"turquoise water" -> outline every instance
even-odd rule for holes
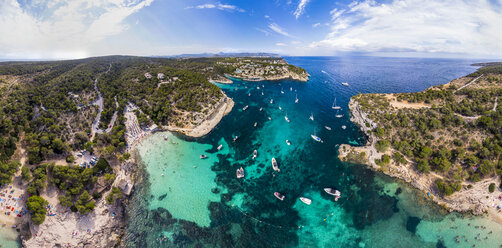
[[[236,102],[234,110],[206,137],[199,139],[188,139],[167,133],[158,133],[143,142],[137,150],[145,166],[141,173],[142,181],[135,190],[128,214],[129,222],[125,239],[129,247],[383,247],[471,247],[474,243],[479,247],[497,247],[502,243],[502,239],[488,232],[501,233],[502,227],[483,218],[464,217],[457,214],[447,214],[430,202],[420,193],[385,176],[372,172],[363,166],[340,162],[337,158],[337,146],[342,143],[365,144],[365,137],[350,121],[347,106],[350,97],[360,92],[407,92],[418,91],[465,75],[475,70],[467,60],[382,58],[368,57],[337,58],[321,57],[287,57],[288,62],[306,69],[313,77],[306,83],[288,81],[272,82],[247,82],[236,80],[232,85],[218,85]],[[323,187],[335,187],[343,193],[339,201],[323,192]],[[331,107],[335,97],[337,105],[341,106],[343,118],[337,118]],[[246,177],[238,180],[234,173],[240,166],[244,168]],[[281,172],[273,172],[271,165],[272,156],[277,159]],[[303,204],[299,199],[300,195],[312,199],[312,205]],[[284,201],[280,201],[272,195],[277,191],[285,195]],[[314,142],[310,134],[318,135],[324,143]],[[199,158],[202,153],[209,156],[204,161]],[[253,150],[257,150],[258,156],[252,160]],[[349,86],[343,86],[340,82],[348,82]],[[285,121],[286,112],[291,122]],[[215,148],[224,145],[220,152]],[[312,113],[315,121],[308,119]],[[294,102],[296,95],[300,102]],[[474,240],[479,233],[480,240]],[[455,240],[458,234],[460,244]],[[248,110],[242,110],[248,104]]]
[[[9,226],[0,226],[0,247],[5,248],[16,248],[21,247],[19,240],[18,233],[13,229]]]

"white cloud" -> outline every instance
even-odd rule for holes
[[[288,37],[293,37],[281,27],[278,24],[274,23],[270,23],[268,27],[273,31],[277,33]]]
[[[229,11],[237,11],[242,13],[246,11],[234,5],[224,4],[219,3],[213,4],[207,3],[209,4],[203,4],[195,6],[189,6],[184,9],[215,9]]]
[[[271,35],[270,34],[270,32],[266,30],[258,28],[255,28],[256,30],[261,32],[265,34],[267,36]]]
[[[282,47],[288,46],[288,45],[284,43],[279,42],[274,44],[277,46],[284,46]]]
[[[301,41],[291,41],[291,44],[294,45],[298,45],[302,43]]]
[[[316,28],[320,26],[322,24],[320,23],[316,23],[311,26],[314,28]]]
[[[310,0],[300,0],[299,4],[298,4],[297,8],[294,13],[294,15],[296,18],[297,19],[304,13],[306,5],[307,5]]]
[[[97,1],[75,0],[40,0],[33,4],[38,9],[47,9],[43,12],[37,12],[35,8],[31,9],[27,7],[23,8],[16,0],[0,0],[0,33],[4,34],[0,40],[0,56],[8,58],[72,58],[89,56],[86,49],[108,37],[122,32],[129,27],[122,22],[130,15],[151,4],[153,0],[125,0]]]
[[[354,2],[345,9],[335,9],[330,12],[332,18],[331,31],[323,40],[310,43],[310,48],[334,51],[356,51],[396,53],[403,52],[409,52],[427,54],[435,53],[440,54],[458,54],[482,56],[502,56],[502,34],[500,25],[502,24],[502,9],[500,5],[494,4],[487,0],[460,1],[454,0],[437,1],[433,0],[394,0],[390,3],[382,4],[372,1]]]

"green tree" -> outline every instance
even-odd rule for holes
[[[61,205],[67,207],[71,207],[73,204],[72,199],[70,195],[66,195],[67,194],[63,195],[60,195],[58,198]]]
[[[45,199],[39,196],[35,195],[32,196],[27,199],[27,207],[30,212],[31,210],[31,219],[34,224],[39,225],[43,223],[45,219],[46,213],[46,207],[48,203]]]
[[[22,180],[26,181],[27,182],[31,180],[31,173],[29,169],[25,166],[23,166],[21,170],[21,174]]]
[[[79,212],[80,213],[85,215],[86,214],[87,214],[94,209],[95,205],[95,203],[92,199],[91,201],[91,197],[87,191],[85,190],[80,196],[75,205]]]

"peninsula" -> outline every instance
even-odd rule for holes
[[[0,173],[3,207],[9,207],[8,214],[0,219],[0,224],[12,226],[19,232],[24,246],[30,247],[59,246],[73,246],[112,247],[119,244],[124,230],[124,219],[129,197],[134,187],[138,165],[133,152],[136,144],[153,132],[164,130],[174,131],[192,137],[201,137],[209,133],[234,106],[234,102],[218,87],[209,81],[231,81],[223,75],[233,76],[241,68],[264,68],[263,80],[292,78],[300,80],[308,79],[305,70],[289,65],[281,58],[224,58],[160,58],[121,56],[110,56],[76,60],[44,62],[0,62]],[[246,71],[242,75],[254,75]]]
[[[359,94],[351,98],[349,105],[352,121],[364,131],[368,137],[366,146],[359,147],[344,144],[339,147],[339,159],[367,165],[373,169],[402,180],[422,191],[430,198],[450,211],[467,212],[478,214],[489,212],[501,220],[500,207],[493,204],[502,192],[500,180],[502,173],[502,108],[499,103],[502,96],[502,65],[488,64],[469,75],[452,81],[447,84],[431,87],[422,92],[390,94]]]

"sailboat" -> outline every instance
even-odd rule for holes
[[[332,106],[332,109],[336,109],[337,110],[342,108],[340,106],[336,106],[336,97]]]
[[[299,99],[298,100],[297,95],[296,93],[295,102],[296,103],[298,103]]]
[[[254,150],[253,153],[252,159],[255,159],[257,156],[257,150]]]
[[[340,118],[344,116],[337,113],[339,112],[338,110],[335,116],[336,118]]]
[[[272,162],[271,160],[272,166],[274,171],[276,171],[280,172],[280,170],[278,166],[278,164],[275,158],[272,158]]]
[[[287,112],[286,111],[285,120],[288,122],[290,122],[290,120],[287,116]]]
[[[314,121],[313,113],[311,111],[311,114],[309,118],[310,119],[313,121]]]
[[[316,137],[315,130],[314,128],[314,134],[311,134],[311,136],[315,141],[323,143],[322,139],[317,136]]]

